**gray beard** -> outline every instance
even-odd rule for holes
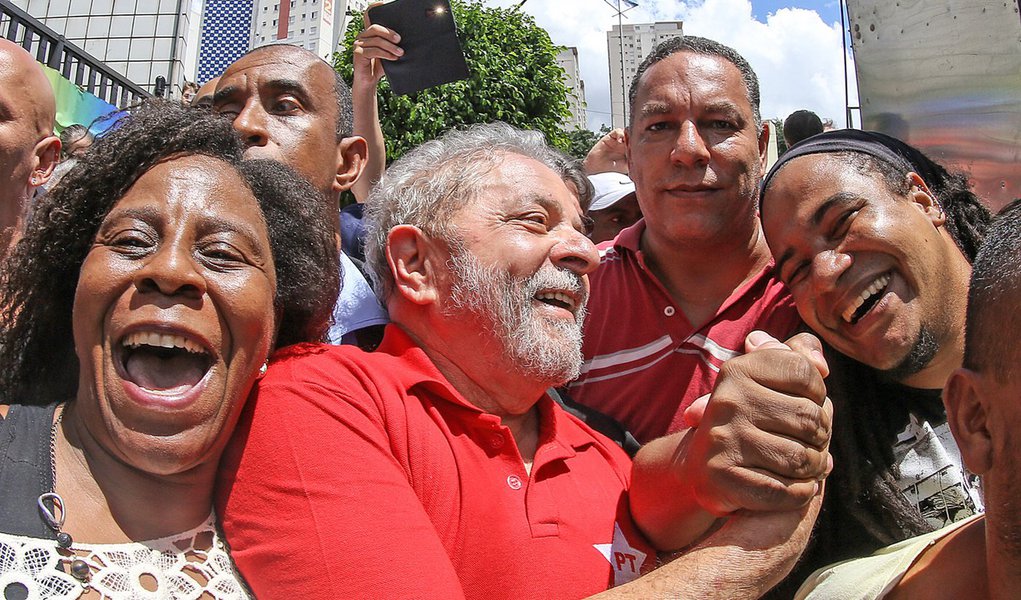
[[[923,369],[933,360],[939,349],[939,344],[935,336],[929,328],[923,324],[918,339],[908,353],[900,363],[890,369],[884,371],[885,376],[894,381],[901,381],[907,377],[916,373]]]
[[[529,277],[518,278],[492,267],[483,266],[472,253],[466,250],[456,250],[447,264],[454,278],[444,315],[455,319],[467,313],[478,317],[503,345],[503,351],[511,367],[526,376],[539,379],[551,386],[561,385],[578,377],[582,362],[582,326],[586,312],[583,304],[577,311],[573,323],[561,319],[547,320],[537,313],[533,301],[535,294],[542,289],[570,290],[576,293],[585,293],[581,276],[567,270],[546,266]]]

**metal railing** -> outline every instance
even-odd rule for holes
[[[0,0],[0,35],[24,48],[40,62],[57,71],[66,79],[99,98],[119,108],[123,108],[149,97],[149,93],[77,46],[67,41],[64,36],[54,31],[7,0]]]

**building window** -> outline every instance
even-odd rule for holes
[[[311,14],[311,18],[314,19],[316,18],[316,13],[314,10]]]
[[[317,27],[314,27],[314,26],[310,28],[310,34],[315,35],[317,32]]]
[[[300,34],[305,34],[305,30],[303,27],[300,31]]]
[[[273,26],[276,27],[278,23],[277,19],[274,19],[272,23]]]

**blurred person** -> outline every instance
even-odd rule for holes
[[[799,590],[798,598],[924,598],[933,600],[967,598],[988,598],[994,600],[1015,598],[1021,586],[1021,573],[1016,531],[1021,527],[1018,484],[1021,447],[1016,440],[1021,427],[1021,373],[1016,366],[1021,359],[1016,341],[1021,334],[1021,325],[1016,308],[1021,300],[1021,202],[1015,201],[997,215],[973,264],[968,297],[963,365],[950,374],[943,392],[949,425],[963,460],[971,472],[980,476],[988,509],[984,515],[975,515],[929,534],[911,538],[868,557],[821,569]]]
[[[805,139],[812,136],[824,132],[824,127],[823,122],[814,112],[807,110],[797,110],[789,115],[783,124],[783,137],[788,149]]]
[[[73,158],[77,159],[82,157],[88,150],[94,142],[94,137],[86,126],[81,124],[72,124],[64,129],[59,136],[62,144],[61,155],[62,160]]]
[[[384,75],[380,60],[397,60],[404,52],[398,45],[400,37],[396,32],[377,24],[370,24],[367,10],[382,3],[376,2],[369,5],[363,14],[363,31],[354,39],[352,96],[353,118],[353,134],[366,139],[367,151],[364,171],[350,190],[356,201],[341,209],[341,228],[344,253],[364,263],[364,250],[365,228],[363,221],[363,203],[384,172],[386,164],[386,149],[378,112],[377,86]]]
[[[590,180],[594,188],[593,200],[585,213],[592,221],[589,237],[596,244],[614,239],[620,231],[636,223],[642,216],[635,194],[635,185],[626,175],[613,172],[590,174]]]
[[[202,85],[195,94],[191,102],[190,106],[194,108],[212,108],[214,94],[220,77],[214,77]]]
[[[759,328],[782,340],[800,323],[788,291],[774,275],[771,256],[762,235],[756,208],[758,186],[765,167],[769,128],[760,118],[758,81],[748,62],[730,47],[703,38],[687,36],[660,43],[641,64],[629,90],[632,110],[624,137],[630,176],[634,183],[643,218],[601,247],[601,265],[592,275],[592,296],[583,345],[585,363],[569,390],[574,399],[622,422],[641,443],[685,428],[684,411],[698,398],[710,392],[723,362],[742,353],[746,335]]]
[[[871,113],[863,120],[862,129],[880,132],[905,142],[910,142],[910,124],[901,113],[887,112],[882,112],[878,113]]]
[[[624,139],[624,128],[615,128],[603,135],[592,148],[586,156],[583,162],[584,170],[590,175],[607,172],[614,172],[628,175],[628,169]]]
[[[185,82],[182,88],[181,101],[180,99],[181,104],[187,107],[191,106],[200,88],[198,84],[194,82]]]
[[[749,336],[750,353],[725,366],[713,398],[694,419],[696,430],[649,446],[649,465],[639,453],[632,487],[632,463],[620,448],[564,412],[545,390],[573,378],[580,367],[581,330],[590,273],[599,263],[595,248],[583,231],[583,212],[592,192],[578,165],[543,142],[541,134],[494,123],[451,132],[412,151],[390,167],[368,201],[370,273],[393,318],[381,347],[371,354],[352,347],[301,346],[276,355],[239,424],[238,434],[225,456],[218,495],[226,532],[242,572],[260,597],[412,597],[416,598],[583,597],[620,585],[602,597],[756,597],[789,570],[811,522],[828,463],[826,449],[830,414],[814,337],[781,344],[764,335]],[[629,504],[633,486],[658,487],[672,477],[688,487],[674,496],[648,491],[664,507],[651,530]],[[671,550],[691,545],[721,515],[734,513],[717,530],[678,559],[659,567],[654,545]],[[365,559],[352,568],[352,554],[335,550],[348,547]],[[686,460],[676,461],[678,446],[687,444]]]
[[[6,255],[21,235],[28,206],[38,188],[46,183],[59,160],[61,146],[60,139],[52,133],[56,107],[52,88],[42,69],[29,53],[20,46],[6,39],[0,39],[0,133],[0,258]]]
[[[64,129],[59,136],[61,141],[61,159],[59,163],[54,169],[44,188],[48,190],[55,186],[65,174],[69,171],[88,150],[94,142],[94,137],[85,125],[73,124]]]
[[[354,185],[365,167],[367,150],[365,140],[352,133],[352,108],[351,91],[337,72],[327,63],[310,51],[295,46],[276,44],[254,49],[229,66],[220,78],[214,98],[214,111],[229,117],[246,145],[246,158],[269,158],[283,162],[304,176],[322,194],[328,208],[334,215],[336,229],[340,238],[340,194]],[[342,252],[340,262],[342,286],[329,336],[331,343],[352,343],[371,347],[379,341],[387,316],[355,262]]]
[[[940,393],[952,372],[961,365],[965,344],[965,317],[969,275],[991,215],[969,187],[966,175],[949,171],[913,147],[881,133],[841,130],[816,135],[783,155],[764,180],[761,208],[763,227],[781,279],[789,286],[805,324],[825,341],[832,372],[826,383],[838,416],[834,426],[834,473],[812,544],[787,585],[795,585],[812,570],[835,561],[868,554],[885,545],[936,529],[980,512],[983,504],[974,476],[968,472],[953,438]]]
[[[177,103],[150,101],[97,144],[57,188],[37,201],[25,234],[6,261],[0,279],[0,357],[5,367],[0,377],[0,546],[3,550],[3,594],[5,598],[180,597],[248,598],[247,587],[235,572],[215,522],[211,497],[219,458],[251,388],[273,347],[323,338],[338,285],[333,230],[320,207],[307,202],[310,187],[279,162],[243,160],[240,141],[224,120],[186,110]]]

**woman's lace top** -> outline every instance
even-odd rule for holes
[[[118,600],[150,599],[197,600],[201,598],[220,600],[249,598],[246,588],[235,571],[224,544],[216,530],[214,518],[211,514],[206,522],[193,530],[151,541],[120,544],[96,544],[74,543],[70,551],[60,550],[55,541],[0,533],[0,598],[64,599],[95,598]],[[77,558],[83,560],[90,568],[90,578],[84,584],[70,574],[70,563]]]

